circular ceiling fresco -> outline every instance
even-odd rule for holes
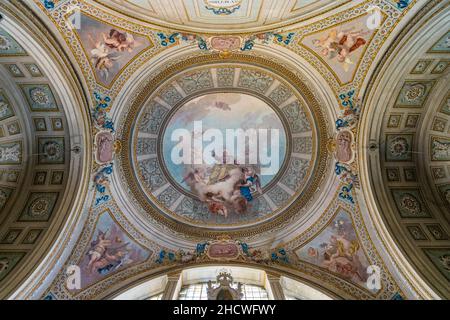
[[[163,163],[165,168],[174,182],[181,186],[181,191],[187,191],[197,197],[204,199],[199,185],[190,180],[193,176],[195,182],[212,186],[221,181],[226,181],[234,168],[241,168],[241,172],[248,170],[254,172],[253,177],[247,176],[254,186],[251,193],[255,195],[257,187],[263,189],[275,178],[285,158],[286,150],[286,131],[279,115],[265,102],[251,95],[234,92],[223,92],[203,95],[193,99],[172,112],[161,139],[162,147]],[[258,154],[260,144],[265,144],[262,156]],[[274,139],[273,144],[269,137],[273,135]],[[235,150],[227,150],[227,143],[230,148]]]
[[[174,215],[197,223],[214,224],[224,224],[247,223],[272,213],[281,207],[300,187],[310,165],[312,137],[309,121],[304,112],[298,115],[304,123],[303,156],[292,159],[289,170],[296,175],[282,178],[292,154],[290,147],[293,141],[286,141],[290,130],[287,120],[280,109],[253,95],[236,92],[218,92],[201,95],[172,108],[160,119],[153,118],[154,108],[150,108],[144,111],[140,118],[136,159],[139,167],[139,180],[146,193]],[[146,133],[155,129],[161,122],[161,127],[157,133],[157,138],[146,137]],[[149,150],[144,147],[155,142],[155,149]],[[280,193],[280,198],[273,197],[275,192]],[[156,166],[162,169],[157,173]]]
[[[144,89],[134,103],[125,121],[122,165],[124,176],[136,201],[130,202],[142,207],[147,215],[158,220],[192,228],[205,228],[209,230],[240,229],[276,219],[285,219],[299,213],[317,187],[321,176],[316,170],[323,170],[326,160],[326,137],[324,117],[311,93],[294,75],[292,81],[283,78],[277,73],[262,67],[248,64],[218,62],[179,71],[165,77],[165,82]]]

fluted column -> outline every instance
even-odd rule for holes
[[[162,300],[173,300],[177,299],[181,286],[181,272],[175,272],[177,273],[172,273],[167,275],[168,280],[162,297]]]

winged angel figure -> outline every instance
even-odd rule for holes
[[[109,77],[110,68],[112,69],[115,61],[119,60],[122,56],[117,52],[111,52],[108,46],[103,42],[100,41],[95,43],[95,48],[91,52],[92,56],[91,60],[94,67],[99,73],[102,78],[106,81]],[[94,40],[90,37],[92,41]]]
[[[330,60],[336,59],[342,65],[345,72],[350,71],[350,66],[356,63],[351,60],[352,54],[359,48],[365,45],[368,42],[362,37],[369,33],[362,30],[357,31],[347,30],[339,32],[335,29],[333,29],[325,36],[318,39],[313,39],[313,45],[320,49],[320,54]]]
[[[99,230],[96,240],[91,243],[91,247],[87,254],[89,257],[89,262],[86,268],[91,274],[95,272],[102,274],[104,274],[112,270],[116,270],[122,266],[133,262],[128,256],[128,248],[129,243],[120,243],[117,238],[114,242],[119,244],[113,245],[113,242],[107,235],[108,231],[104,232]]]
[[[102,32],[101,40],[95,41],[90,34],[89,39],[94,47],[91,51],[91,61],[95,68],[99,73],[102,79],[106,82],[109,78],[111,69],[114,67],[115,63],[126,55],[132,53],[136,47],[140,46],[142,43],[138,42],[131,33],[121,32],[115,29],[111,29],[108,35]]]

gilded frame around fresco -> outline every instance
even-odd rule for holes
[[[327,122],[313,93],[297,76],[283,66],[260,57],[241,54],[234,54],[225,61],[215,54],[190,58],[175,64],[153,78],[137,95],[121,127],[123,148],[119,158],[124,177],[130,187],[130,191],[152,219],[176,231],[204,238],[211,238],[226,233],[233,237],[243,237],[259,233],[268,230],[299,213],[301,207],[306,204],[322,180],[326,167],[329,154],[326,143],[328,137]],[[209,228],[201,229],[197,227],[181,224],[165,217],[155,210],[143,196],[132,177],[133,173],[130,156],[130,151],[132,147],[130,138],[131,130],[138,112],[147,100],[152,92],[156,91],[165,80],[182,71],[195,67],[226,62],[227,64],[233,63],[248,64],[269,69],[278,76],[282,75],[297,91],[301,93],[301,97],[308,103],[309,107],[315,118],[318,132],[318,160],[315,166],[316,172],[303,196],[288,207],[282,217],[279,215],[260,225],[247,227],[246,230],[230,229],[220,231]]]

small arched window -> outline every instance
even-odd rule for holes
[[[178,299],[181,300],[208,300],[207,293],[208,284],[205,282],[202,283],[192,284],[182,287],[179,294]],[[262,287],[254,285],[248,284],[243,284],[242,287],[243,296],[242,300],[268,300],[268,294],[266,290]],[[237,283],[232,287],[237,289]]]

